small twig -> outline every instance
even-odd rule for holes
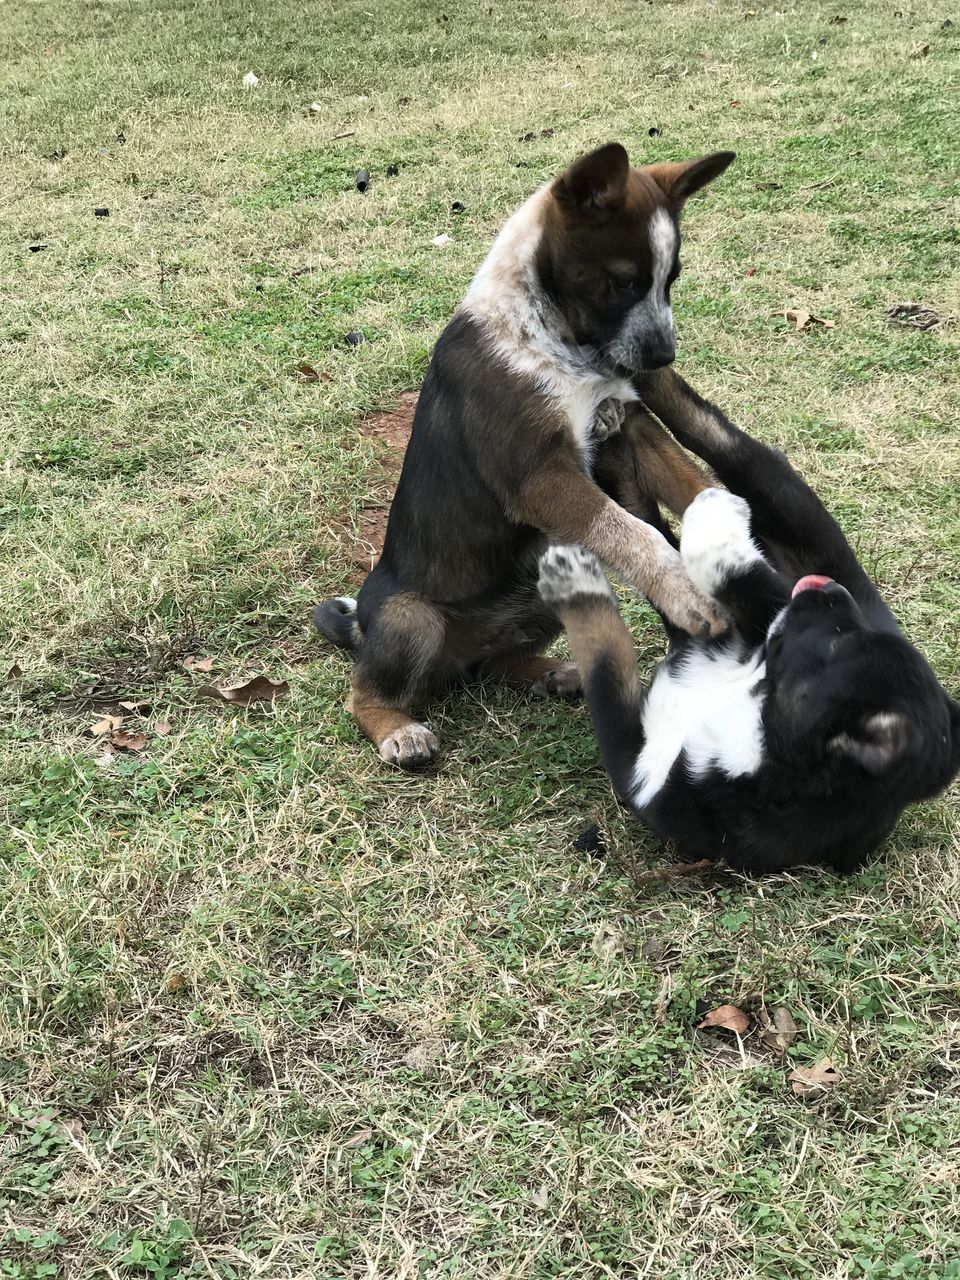
[[[647,871],[633,877],[634,888],[643,888],[650,884],[671,880],[700,873],[714,868],[716,864],[712,859],[703,859],[694,863],[677,863]]]
[[[796,189],[796,194],[806,191],[811,191],[826,188],[835,185],[836,180],[836,176],[818,182],[800,187]]]
[[[346,138],[355,136],[356,131],[350,131],[342,133],[335,135],[333,135],[330,140],[338,140]]]

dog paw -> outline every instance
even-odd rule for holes
[[[592,433],[593,437],[596,441],[601,442],[620,431],[624,421],[626,410],[623,402],[614,398],[606,398],[596,407]]]
[[[582,692],[582,682],[579,670],[574,662],[560,662],[555,669],[544,674],[531,684],[528,691],[530,698],[543,698],[552,696],[567,697],[574,697]]]
[[[438,739],[425,725],[415,722],[410,722],[387,735],[379,744],[378,748],[380,756],[386,763],[410,770],[420,769],[428,765],[437,757],[440,747]]]
[[[670,548],[670,554],[647,595],[651,603],[663,613],[673,625],[693,635],[719,635],[728,628],[728,621],[719,605],[700,590],[688,575],[680,556]]]
[[[763,558],[751,536],[750,528],[751,514],[749,506],[744,499],[725,490],[710,488],[701,492],[688,507],[682,522],[680,545],[681,557],[688,576],[705,595],[714,596],[730,578],[741,574]]]
[[[560,606],[581,595],[612,597],[612,592],[598,560],[588,551],[578,545],[556,545],[548,548],[540,557],[538,587],[542,598],[549,605]]]

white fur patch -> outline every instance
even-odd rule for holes
[[[688,774],[696,779],[716,767],[729,779],[750,774],[758,770],[763,757],[762,698],[755,692],[766,671],[758,649],[744,662],[735,650],[719,649],[693,649],[675,661],[663,665],[657,670],[644,705],[642,720],[646,740],[634,766],[632,802],[641,808],[649,804],[662,788],[682,751]]]
[[[355,598],[344,596],[334,598],[336,603],[343,606],[342,613],[355,613],[357,608],[357,602]]]
[[[598,595],[612,598],[611,588],[596,557],[583,547],[576,545],[555,545],[548,548],[539,559],[540,572],[538,585],[541,596],[548,604],[559,605],[579,595]]]
[[[609,347],[614,360],[629,366],[634,352],[659,340],[665,345],[674,341],[674,326],[671,306],[667,296],[667,281],[676,252],[678,237],[675,224],[664,208],[658,208],[651,217],[649,228],[651,251],[652,283],[649,291],[629,312],[616,339]]]
[[[507,221],[468,290],[460,309],[485,324],[497,356],[515,373],[533,379],[544,394],[554,399],[567,420],[584,457],[589,460],[596,409],[608,397],[627,403],[639,399],[630,381],[597,371],[598,353],[594,347],[581,347],[563,340],[565,321],[543,292],[535,271],[535,257],[543,232],[544,204],[550,197],[549,183],[533,194]]]
[[[714,597],[730,577],[740,574],[765,558],[750,535],[750,507],[741,497],[717,488],[708,488],[697,495],[684,514],[681,530],[680,551],[684,566],[690,578],[705,595]]]

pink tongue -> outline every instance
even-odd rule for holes
[[[791,598],[795,598],[800,593],[807,590],[820,590],[835,580],[828,577],[820,575],[806,575],[797,581],[791,593]]]

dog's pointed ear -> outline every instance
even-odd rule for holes
[[[661,189],[674,212],[678,212],[689,197],[723,173],[735,158],[735,152],[721,151],[697,159],[681,162],[666,162],[643,167],[641,171],[653,179]]]
[[[854,760],[868,772],[875,774],[882,773],[899,759],[911,745],[913,732],[909,720],[898,712],[881,712],[870,716],[858,730],[852,733],[842,733],[831,739],[828,745],[831,750]]]
[[[552,189],[555,197],[563,207],[586,214],[615,208],[624,201],[630,167],[628,154],[620,143],[611,143],[588,154],[577,161],[554,182]]]

